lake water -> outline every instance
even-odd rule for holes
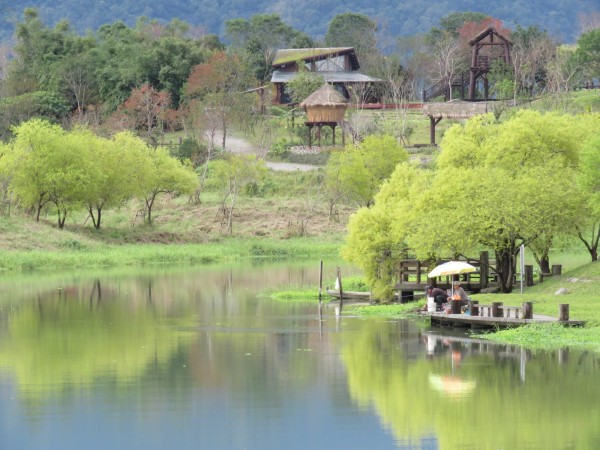
[[[22,275],[0,279],[0,450],[46,449],[371,449],[600,449],[600,359],[597,354],[569,351],[536,353],[509,346],[497,346],[456,333],[433,330],[424,322],[357,318],[346,313],[336,318],[333,307],[324,304],[321,316],[317,304],[286,304],[264,296],[265,290],[318,283],[318,266],[276,265],[82,273],[71,275]],[[334,266],[328,268],[327,278],[333,277]]]

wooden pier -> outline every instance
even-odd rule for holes
[[[491,305],[480,305],[475,301],[470,302],[470,314],[460,313],[459,301],[450,301],[457,304],[451,306],[451,312],[432,312],[420,311],[424,315],[431,317],[431,325],[459,327],[475,329],[490,329],[515,327],[530,324],[556,322],[566,326],[585,326],[585,321],[569,319],[569,304],[559,304],[559,318],[545,315],[533,314],[533,304],[529,302],[524,303],[523,306],[505,306],[500,302],[496,302]]]

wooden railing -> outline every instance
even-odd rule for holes
[[[477,271],[472,273],[464,274],[457,276],[446,276],[433,279],[428,279],[428,273],[440,264],[450,261],[450,259],[442,259],[431,262],[427,262],[414,259],[408,259],[400,261],[396,269],[397,275],[397,281],[396,288],[400,290],[422,290],[427,285],[433,285],[445,289],[449,289],[454,279],[457,277],[467,290],[479,291],[497,283],[497,275],[490,270],[490,266],[494,267],[495,261],[489,261],[488,252],[481,252],[478,259],[470,259],[463,260],[477,268]]]

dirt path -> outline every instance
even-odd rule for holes
[[[252,147],[249,142],[241,138],[230,136],[226,137],[226,144],[225,146],[226,150],[233,153],[244,154],[252,153]],[[269,169],[277,171],[309,171],[318,169],[318,166],[303,164],[289,163],[271,162],[267,162],[266,165]],[[215,142],[220,143],[222,140],[222,136],[216,136]]]

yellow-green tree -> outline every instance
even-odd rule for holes
[[[144,144],[142,160],[142,165],[136,168],[136,173],[134,177],[138,183],[136,189],[139,193],[140,197],[144,199],[145,205],[145,219],[148,224],[152,224],[152,212],[157,196],[162,193],[185,194],[192,195],[198,186],[198,178],[190,164],[186,165],[174,158],[170,156],[167,150],[163,148],[159,148],[153,149]]]
[[[135,195],[137,175],[147,181],[146,177],[150,175],[150,162],[147,156],[147,145],[140,139],[130,132],[121,132],[109,139],[100,138],[88,130],[76,130],[75,132],[86,142],[92,154],[93,164],[90,170],[87,188],[83,195],[82,201],[89,214],[95,228],[99,229],[101,225],[102,214],[105,208],[118,206]]]
[[[351,144],[342,150],[333,152],[326,166],[326,188],[330,199],[340,198],[342,194],[352,201],[360,205],[371,206],[374,196],[380,188],[382,182],[390,176],[398,164],[408,160],[408,154],[393,136],[383,135],[379,136],[374,135],[366,137],[361,143],[355,145]]]
[[[350,217],[345,245],[342,250],[343,257],[361,268],[368,282],[372,287],[372,297],[384,302],[393,299],[392,282],[395,263],[406,256],[408,251],[406,240],[412,228],[411,224],[414,220],[414,203],[428,184],[428,173],[406,163],[398,165],[391,176],[382,186],[371,208],[363,207]]]
[[[471,120],[464,126],[458,125],[449,130],[441,144],[442,152],[438,160],[438,168],[432,188],[422,198],[416,228],[408,243],[420,256],[465,253],[483,245],[495,252],[498,273],[503,291],[511,291],[518,249],[522,243],[531,247],[542,270],[548,270],[548,252],[555,236],[573,231],[582,215],[575,180],[575,170],[579,157],[581,129],[575,117],[550,113],[544,114],[533,111],[521,111],[504,123],[495,122],[490,115]]]
[[[597,176],[600,172],[600,134],[587,142],[581,152],[579,178],[579,185],[581,189],[581,196],[585,199],[584,208],[584,220],[577,232],[579,238],[584,244],[590,254],[592,261],[597,261],[598,257],[598,247],[600,239],[600,181]]]
[[[2,163],[2,170],[10,176],[10,188],[21,205],[25,208],[34,210],[38,222],[43,208],[52,202],[56,206],[59,228],[63,228],[68,212],[77,207],[81,199],[82,194],[87,188],[89,168],[93,161],[89,148],[79,135],[66,133],[61,127],[39,119],[34,119],[19,125],[14,130],[15,138],[7,148]]]

